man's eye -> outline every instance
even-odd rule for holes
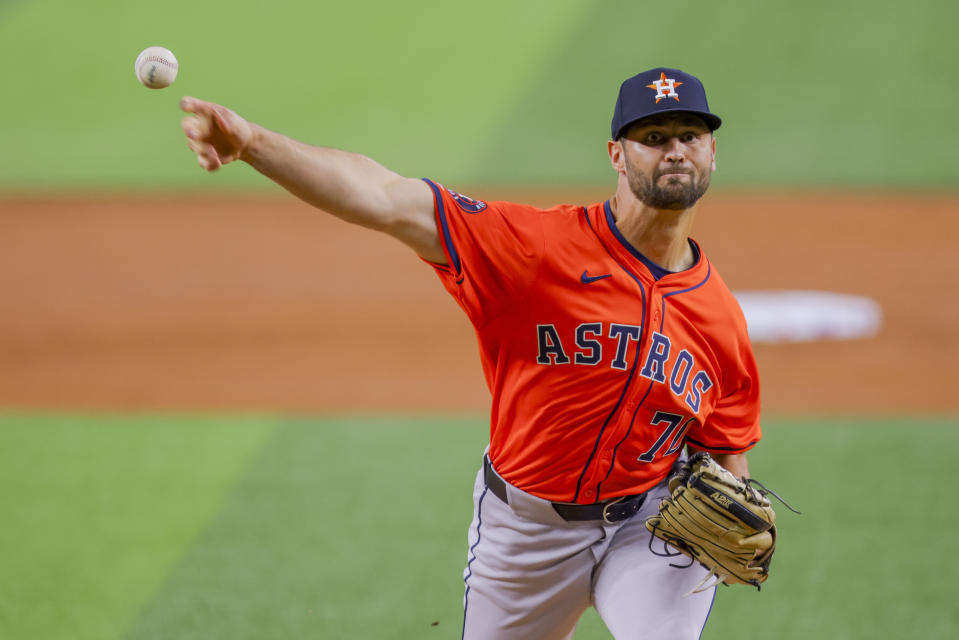
[[[658,133],[651,133],[646,136],[646,145],[657,145],[661,143],[663,139],[662,135]]]
[[[687,132],[682,135],[682,141],[686,143],[691,143],[695,141],[698,137],[694,132]]]

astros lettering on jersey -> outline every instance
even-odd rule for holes
[[[468,315],[477,332],[484,375],[493,398],[489,456],[500,475],[519,489],[553,502],[589,503],[640,493],[660,482],[685,443],[713,453],[744,453],[760,440],[758,375],[741,309],[715,269],[694,241],[695,264],[683,272],[664,272],[634,249],[619,233],[608,201],[586,207],[566,205],[545,209],[505,202],[485,202],[466,198],[426,179],[434,194],[437,222],[450,266],[432,265],[449,291]]]

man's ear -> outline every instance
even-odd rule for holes
[[[712,153],[713,157],[712,160],[712,171],[716,171],[716,140],[714,134],[712,137]]]
[[[610,140],[608,143],[608,153],[612,167],[619,173],[625,173],[625,153],[620,140]]]

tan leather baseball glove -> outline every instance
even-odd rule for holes
[[[711,571],[696,590],[703,586],[711,576],[715,576],[715,583],[736,584],[750,584],[757,588],[768,578],[770,564],[776,545],[776,515],[766,495],[768,490],[757,490],[752,486],[756,481],[739,479],[717,463],[706,452],[697,452],[683,463],[677,464],[667,480],[671,496],[661,502],[659,514],[646,519],[646,526],[652,534]]]

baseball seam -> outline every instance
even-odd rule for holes
[[[145,57],[141,60],[141,64],[145,62],[154,62],[162,64],[176,70],[178,67],[178,63],[172,63],[168,60],[162,57],[154,55]]]

